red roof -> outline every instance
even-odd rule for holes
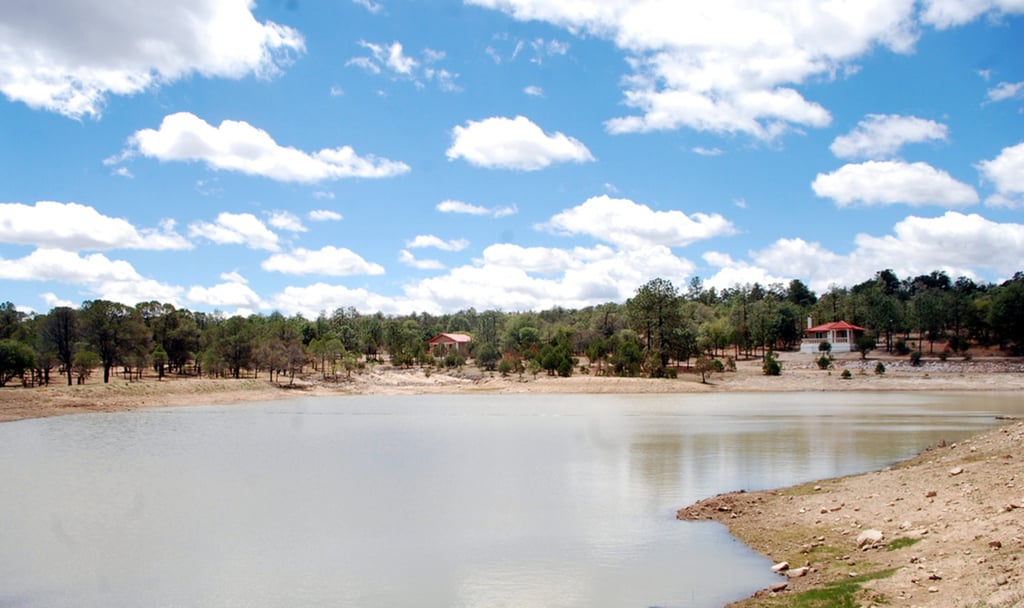
[[[441,342],[445,340],[457,343],[469,343],[472,339],[469,335],[458,333],[440,333],[429,341],[430,344]]]
[[[832,322],[812,327],[805,330],[806,333],[825,332],[836,330],[868,331],[865,328],[853,325],[845,321],[838,321],[836,322]]]

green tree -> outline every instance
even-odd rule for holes
[[[142,334],[135,325],[142,324],[141,315],[133,308],[117,303],[105,300],[97,300],[83,302],[80,317],[83,333],[88,342],[99,356],[103,370],[103,383],[109,383],[111,367],[125,361],[135,342]]]
[[[75,350],[75,345],[79,338],[79,332],[77,314],[74,310],[68,307],[56,307],[48,313],[40,326],[40,339],[44,348],[52,350],[65,371],[68,386],[72,386],[72,361]]]
[[[4,386],[12,379],[16,377],[24,379],[24,372],[33,369],[36,364],[36,357],[34,351],[25,343],[12,339],[0,339],[0,386]]]
[[[626,302],[627,314],[631,328],[644,338],[646,354],[656,354],[662,368],[668,366],[670,335],[681,323],[681,300],[675,287],[668,279],[656,278],[639,288],[635,296]]]
[[[84,384],[87,378],[89,378],[94,370],[102,364],[101,357],[94,352],[87,350],[79,350],[73,355],[72,366],[77,379],[77,384]]]

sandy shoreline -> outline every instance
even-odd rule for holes
[[[1024,604],[1024,428],[1018,423],[948,446],[933,449],[892,469],[776,490],[747,493],[741,491],[707,499],[680,511],[680,519],[715,519],[725,524],[733,535],[776,562],[788,562],[790,574],[807,567],[804,577],[779,576],[779,591],[764,590],[738,606],[788,606],[808,591],[821,592],[840,582],[848,584],[854,606],[1008,607]],[[1018,359],[982,358],[970,361],[931,361],[914,368],[903,359],[881,359],[888,369],[880,376],[873,372],[879,357],[862,363],[855,355],[838,361],[832,373],[817,369],[812,357],[785,353],[781,377],[764,377],[758,360],[739,362],[736,371],[713,375],[705,385],[696,374],[683,374],[676,380],[603,377],[579,374],[569,378],[514,376],[506,378],[469,368],[452,373],[393,369],[382,365],[333,383],[312,376],[289,387],[272,384],[266,378],[241,380],[182,378],[128,382],[122,379],[71,387],[59,383],[37,388],[6,387],[0,390],[0,422],[77,413],[122,411],[152,407],[235,404],[301,397],[357,395],[534,393],[549,394],[876,391],[1024,391],[1024,363]],[[880,530],[883,540],[858,548],[858,534],[867,530]],[[848,379],[841,377],[843,368],[852,371]],[[814,605],[831,606],[835,600],[828,600]]]
[[[240,403],[312,396],[422,394],[525,393],[552,394],[605,394],[753,392],[895,391],[1024,391],[1024,360],[992,357],[971,360],[929,361],[918,367],[910,366],[905,358],[874,358],[862,362],[856,354],[837,358],[835,370],[821,371],[814,363],[814,357],[792,353],[782,353],[783,374],[774,378],[762,375],[760,360],[739,361],[735,372],[715,373],[703,384],[696,373],[681,373],[678,379],[622,378],[580,374],[567,378],[528,375],[504,377],[470,368],[451,372],[397,369],[384,365],[371,366],[367,371],[327,382],[313,374],[291,385],[270,383],[264,373],[260,379],[152,378],[129,382],[117,376],[107,385],[94,380],[83,386],[65,386],[58,377],[48,386],[27,389],[14,386],[0,387],[0,422],[67,414],[158,407]],[[877,361],[883,361],[888,371],[881,375],[873,373]],[[840,375],[847,368],[852,374],[847,380]]]

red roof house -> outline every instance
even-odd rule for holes
[[[827,341],[831,344],[833,353],[848,353],[856,350],[856,339],[865,332],[866,328],[857,326],[844,321],[839,321],[812,326],[808,318],[808,328],[804,330],[804,337],[801,343],[801,352],[816,354],[819,350],[820,342]]]
[[[468,344],[472,339],[469,335],[458,333],[440,333],[428,342],[430,351],[436,356],[443,356],[454,349],[456,353],[465,355],[465,350]]]

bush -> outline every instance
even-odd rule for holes
[[[831,343],[826,340],[819,342],[818,351],[826,354],[831,352],[832,348]]]
[[[843,379],[850,379],[852,378],[852,374],[850,370],[848,369],[844,369],[841,375],[842,380]]]
[[[514,365],[510,360],[506,358],[502,358],[497,365],[497,370],[503,377],[507,376],[514,371]]]
[[[832,361],[827,355],[823,355],[817,360],[817,364],[820,370],[824,370],[829,369],[832,365]]]
[[[902,339],[897,339],[894,346],[894,350],[900,355],[906,356],[911,352],[909,347],[906,342]]]
[[[910,361],[913,366],[920,366],[923,353],[920,351],[915,351],[910,354]]]
[[[726,358],[725,367],[725,371],[736,372],[736,363],[733,357],[730,356]]]
[[[874,369],[874,373],[877,375],[883,375],[886,370],[885,366],[882,361],[878,361]]]
[[[776,376],[780,375],[782,366],[778,361],[773,351],[769,351],[766,355],[762,368],[764,375],[772,376]]]
[[[461,368],[465,364],[465,360],[456,350],[452,349],[445,355],[443,362],[445,367],[450,368]]]

